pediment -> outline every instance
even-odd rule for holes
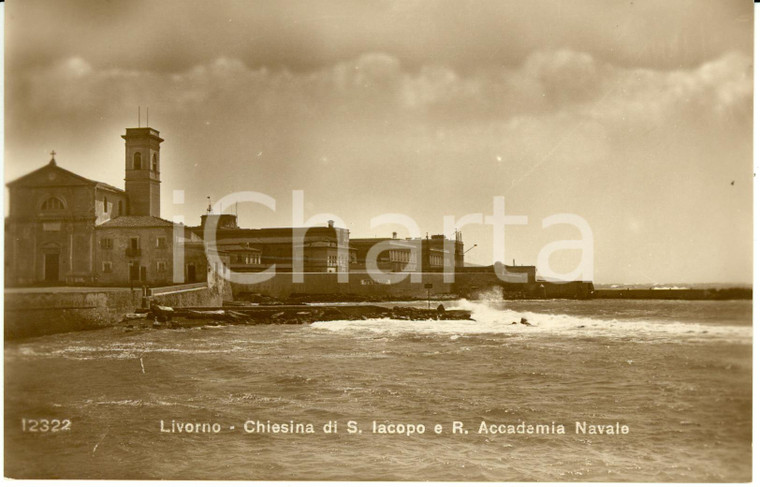
[[[8,187],[39,187],[62,186],[91,186],[96,184],[96,182],[62,168],[54,164],[48,164],[40,168],[7,184]]]

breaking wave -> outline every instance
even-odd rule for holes
[[[364,332],[395,335],[402,334],[436,334],[458,336],[473,334],[532,335],[554,335],[566,337],[604,337],[640,341],[682,341],[723,340],[742,343],[752,343],[752,326],[708,324],[654,319],[616,319],[535,312],[503,309],[504,302],[500,300],[489,300],[479,301],[459,300],[447,309],[461,309],[471,311],[472,320],[442,320],[412,321],[392,319],[383,319],[360,321],[336,321],[314,322],[311,327],[318,329],[347,332]]]

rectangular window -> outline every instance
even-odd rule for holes
[[[129,248],[133,250],[139,249],[139,237],[130,237],[129,244]]]
[[[132,281],[139,281],[139,262],[131,262],[128,264],[129,268],[129,280]]]
[[[103,249],[112,249],[113,247],[113,239],[109,238],[102,238],[100,241],[100,247]]]
[[[157,237],[156,240],[156,248],[157,248],[161,249],[166,248],[166,238],[164,237]]]
[[[111,273],[112,271],[112,263],[108,261],[104,261],[103,263],[102,261],[102,272],[105,273]]]
[[[166,272],[167,268],[166,262],[162,261],[160,261],[156,263],[157,272],[162,273]]]

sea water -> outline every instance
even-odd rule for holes
[[[445,308],[471,309],[473,321],[419,321],[381,320],[320,322],[309,325],[207,326],[200,328],[127,331],[120,327],[7,342],[5,346],[5,476],[23,478],[326,480],[619,481],[749,481],[751,474],[751,372],[752,334],[750,301],[662,301],[604,300],[582,301],[443,301]],[[428,302],[402,304],[426,307]]]

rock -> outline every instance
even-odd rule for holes
[[[162,322],[170,321],[174,313],[173,308],[169,307],[163,306],[153,303],[150,308],[151,312],[154,316],[157,321]]]
[[[148,314],[149,313],[126,313],[122,321],[127,321],[139,319],[143,319],[147,318]]]
[[[249,317],[246,314],[239,312],[231,310],[227,310],[226,313],[228,316],[237,320],[245,320]]]
[[[471,312],[467,310],[452,310],[447,312],[443,315],[444,319],[453,320],[472,320],[471,316]]]

